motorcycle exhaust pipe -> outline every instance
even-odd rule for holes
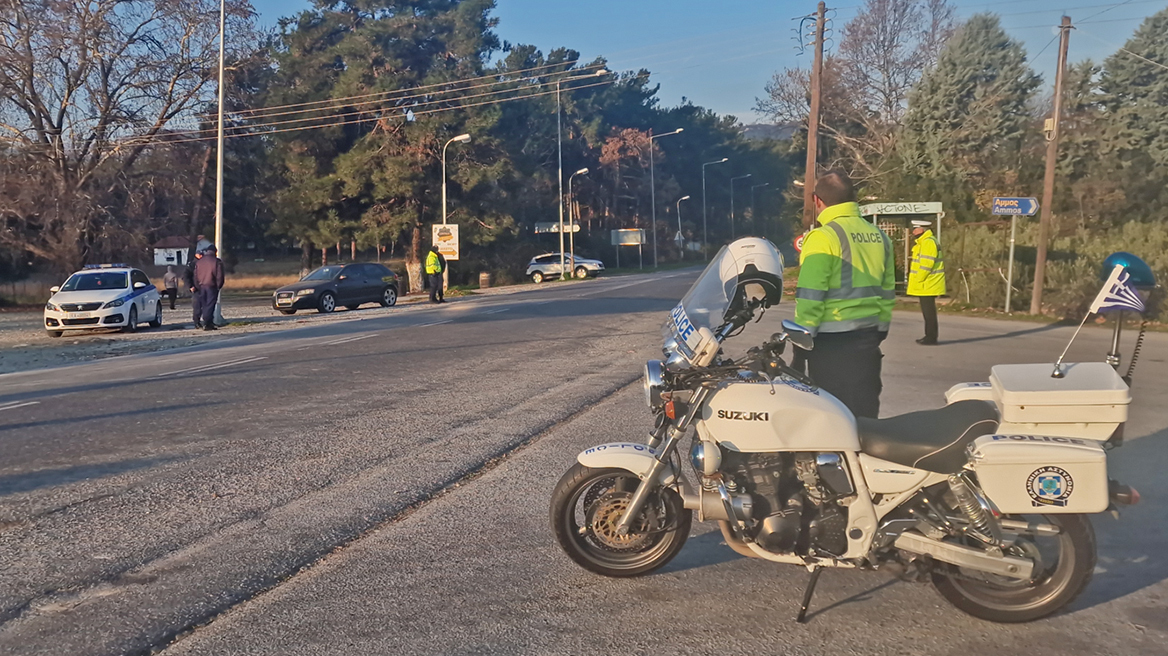
[[[1116,505],[1133,506],[1138,504],[1141,499],[1140,495],[1136,489],[1128,485],[1122,484],[1113,479],[1109,479],[1109,497],[1111,502]]]

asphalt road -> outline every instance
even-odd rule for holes
[[[808,626],[792,622],[807,574],[801,570],[739,557],[723,545],[713,525],[699,525],[680,556],[661,573],[635,580],[606,580],[575,567],[552,543],[546,520],[549,491],[577,452],[598,442],[642,438],[650,419],[635,387],[643,361],[658,352],[659,326],[694,272],[606,280],[237,340],[190,351],[109,360],[65,370],[0,377],[0,653],[132,653],[161,649],[178,654],[722,652],[964,654],[1168,653],[1168,530],[1168,444],[1168,335],[1150,335],[1138,373],[1127,445],[1111,454],[1111,474],[1139,487],[1145,502],[1120,518],[1098,517],[1100,566],[1090,587],[1068,613],[1023,627],[988,624],[962,615],[926,586],[891,582],[881,573],[830,571],[823,576]],[[1051,360],[1062,349],[1070,329],[942,316],[942,347],[918,348],[919,317],[899,313],[886,347],[884,415],[940,405],[948,385],[985,378],[992,363]],[[1070,359],[1098,359],[1106,349],[1107,333],[1087,329]],[[773,331],[790,307],[774,311],[735,342],[742,349]]]

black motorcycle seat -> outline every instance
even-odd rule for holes
[[[996,431],[999,421],[999,414],[994,403],[978,400],[959,401],[939,409],[914,412],[885,419],[857,418],[857,428],[862,451],[871,456],[910,467],[946,474],[958,472],[966,463],[965,447],[977,438]]]

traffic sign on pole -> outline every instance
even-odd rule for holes
[[[1039,204],[1036,198],[995,197],[993,200],[992,210],[992,214],[999,215],[1032,216],[1036,214],[1039,208]]]
[[[793,245],[796,251],[801,253],[804,239],[806,235],[804,234],[797,236],[794,240]]]

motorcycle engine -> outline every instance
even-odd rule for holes
[[[824,472],[834,480],[825,481],[816,453],[745,453],[723,450],[723,471],[731,476],[743,490],[751,495],[755,518],[750,535],[761,546],[771,552],[840,556],[847,550],[846,528],[847,520],[846,513],[835,501],[851,493],[850,484],[845,477],[839,481],[840,471]]]

